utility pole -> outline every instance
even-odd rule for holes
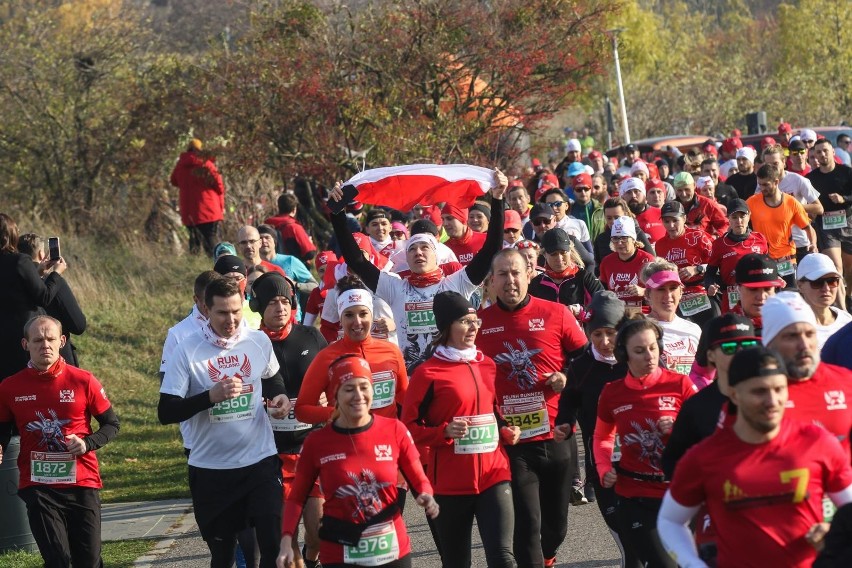
[[[630,138],[626,106],[618,52],[618,35],[624,28],[617,28],[606,31],[610,34],[612,41],[615,66],[620,108],[624,132],[624,139],[623,144],[630,144]]]

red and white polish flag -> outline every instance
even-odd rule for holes
[[[408,212],[415,204],[430,205],[445,202],[465,208],[473,204],[474,200],[487,192],[494,184],[494,171],[483,167],[463,164],[438,165],[433,164],[415,164],[409,165],[378,168],[364,171],[350,178],[343,186],[354,186],[358,191],[357,200],[366,204],[381,205]]]

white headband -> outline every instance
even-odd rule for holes
[[[425,242],[427,244],[434,250],[438,249],[437,248],[437,241],[434,236],[428,233],[419,233],[413,236],[407,241],[406,246],[406,251],[410,249],[414,245]]]
[[[339,293],[337,300],[338,315],[342,317],[343,312],[347,309],[353,306],[366,306],[372,313],[372,295],[367,289],[355,288]]]

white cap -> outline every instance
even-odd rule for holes
[[[614,220],[611,232],[611,237],[630,237],[635,240],[637,237],[636,229],[634,220],[630,217],[626,216],[622,216]]]
[[[632,176],[639,171],[643,171],[646,175],[650,175],[647,165],[644,161],[638,160],[631,165],[630,171],[630,175]]]
[[[644,195],[646,194],[646,190],[645,183],[640,179],[631,177],[623,181],[619,186],[619,194],[622,195],[631,190],[638,190]]]
[[[713,183],[712,177],[708,176],[699,176],[696,181],[696,189],[701,189]]]
[[[804,323],[812,325],[816,328],[817,322],[813,311],[798,292],[784,291],[768,298],[762,308],[761,313],[763,325],[762,336],[762,344],[767,345],[787,326],[798,323]]]
[[[800,139],[804,142],[810,141],[815,142],[817,139],[817,135],[815,131],[810,129],[801,129],[799,133]]]
[[[829,274],[841,276],[832,260],[826,255],[819,253],[811,253],[802,258],[798,265],[796,276],[797,280],[806,280],[813,281]]]
[[[590,166],[588,165],[584,165],[586,173],[590,175],[591,176],[595,175],[595,173],[594,169]]]
[[[416,244],[426,242],[433,250],[437,250],[437,241],[434,236],[428,233],[420,233],[411,236],[406,243],[406,251]]]
[[[747,159],[753,163],[756,158],[756,151],[753,147],[749,146],[745,146],[745,147],[738,149],[736,153],[736,158],[740,158],[742,157]]]
[[[575,138],[567,140],[566,147],[566,152],[570,152],[573,151],[577,152],[581,152],[581,146],[579,140]]]
[[[720,175],[726,178],[729,177],[731,170],[737,167],[736,161],[732,159],[724,162],[720,164]]]

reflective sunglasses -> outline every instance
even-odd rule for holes
[[[840,277],[834,276],[836,277],[826,277],[811,281],[807,281],[812,289],[820,289],[826,284],[828,284],[829,288],[838,288],[840,281]]]
[[[553,208],[558,208],[564,205],[566,203],[563,201],[556,201],[545,204]]]
[[[724,342],[718,345],[718,346],[722,352],[727,355],[732,355],[741,350],[757,346],[759,342],[755,340],[749,340],[745,341],[738,341]]]

